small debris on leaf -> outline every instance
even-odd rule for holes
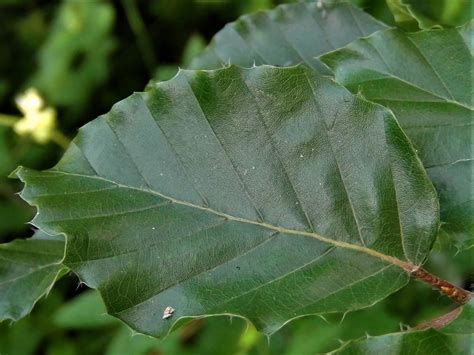
[[[167,306],[164,311],[162,319],[167,319],[171,317],[172,317],[173,313],[174,313],[175,309],[170,306]]]

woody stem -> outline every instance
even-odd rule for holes
[[[450,298],[456,303],[461,305],[466,303],[470,300],[471,296],[471,292],[468,291],[454,285],[449,282],[442,279],[430,273],[422,268],[415,268],[412,270],[407,270],[410,274],[414,278],[422,281],[437,289],[444,295]]]

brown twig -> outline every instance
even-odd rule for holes
[[[417,268],[409,272],[413,277],[426,283],[433,287],[438,289],[442,294],[452,299],[456,303],[461,305],[466,303],[470,300],[471,296],[471,292],[468,291],[454,285],[430,273],[422,268]]]

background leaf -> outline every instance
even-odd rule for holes
[[[231,63],[246,67],[256,65],[269,64],[279,66],[287,66],[297,64],[302,62],[322,73],[328,73],[327,69],[316,57],[321,54],[343,46],[359,37],[368,35],[386,26],[359,9],[347,3],[325,4],[322,9],[314,2],[283,5],[269,11],[265,11],[243,16],[236,21],[227,25],[215,35],[211,43],[204,52],[192,61],[191,67],[195,69],[215,69]]]
[[[419,28],[424,29],[429,29],[435,26],[458,26],[463,25],[474,17],[474,9],[471,1],[467,0],[432,0],[428,1],[424,0],[386,0],[398,24],[407,29],[415,30]]]
[[[116,319],[115,319],[105,313],[107,312],[99,293],[94,291],[86,291],[76,297],[71,301],[65,304],[55,312],[53,319],[54,324],[61,328],[70,329],[78,329],[100,327],[116,324]]]
[[[428,29],[433,27],[438,24],[424,15],[411,5],[406,3],[402,0],[386,0],[389,7],[393,15],[396,22],[403,28],[415,31],[419,29]]]
[[[59,164],[49,171],[37,172],[22,168],[16,172],[26,184],[22,197],[40,209],[32,223],[48,231],[65,233],[69,238],[65,262],[89,286],[99,289],[109,312],[142,333],[161,336],[167,333],[174,322],[182,317],[233,313],[245,316],[266,333],[272,333],[289,319],[310,313],[341,312],[369,306],[406,284],[409,276],[401,269],[420,265],[428,255],[438,227],[438,213],[436,196],[413,149],[392,115],[385,109],[354,96],[342,87],[303,66],[283,69],[265,66],[247,70],[234,67],[213,71],[183,71],[171,81],[157,84],[146,93],[138,93],[115,105],[111,112],[83,127]],[[163,311],[168,306],[175,308],[172,320],[162,320]]]
[[[348,343],[341,348],[333,352],[335,354],[379,354],[381,353],[389,355],[420,354],[468,354],[472,346],[470,336],[462,335],[447,335],[434,330],[426,330],[428,331],[407,332],[403,332],[369,338],[361,340],[352,341]]]
[[[445,327],[442,328],[441,331],[447,334],[474,334],[474,323],[471,321],[474,317],[474,299],[471,299],[468,303],[463,306],[459,316]]]
[[[396,333],[374,337],[369,336],[363,339],[348,342],[339,349],[333,352],[336,354],[378,354],[382,353],[392,355],[399,355],[416,353],[419,354],[468,354],[472,349],[472,337],[474,333],[474,329],[472,319],[474,312],[474,299],[461,307],[461,311],[457,318],[452,321],[446,326],[437,331],[432,329],[417,331],[411,331]]]
[[[353,92],[359,92],[368,99],[381,104],[391,109],[413,143],[438,193],[440,199],[442,227],[455,241],[459,248],[471,248],[474,244],[474,202],[474,191],[472,187],[473,156],[472,141],[473,112],[472,101],[473,94],[472,47],[472,23],[458,29],[436,30],[407,34],[394,30],[389,30],[378,32],[370,37],[357,40],[344,48],[322,56],[321,59],[333,69],[337,80]]]
[[[6,244],[0,244],[0,320],[8,319],[17,320],[29,313],[34,304],[51,289],[55,282],[66,270],[61,263],[64,253],[64,241],[62,237],[58,236],[51,236],[39,230],[32,238],[25,240],[16,240]]]

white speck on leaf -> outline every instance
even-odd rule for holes
[[[171,317],[172,317],[173,313],[174,313],[175,309],[170,306],[167,306],[164,311],[162,319],[167,319]]]

